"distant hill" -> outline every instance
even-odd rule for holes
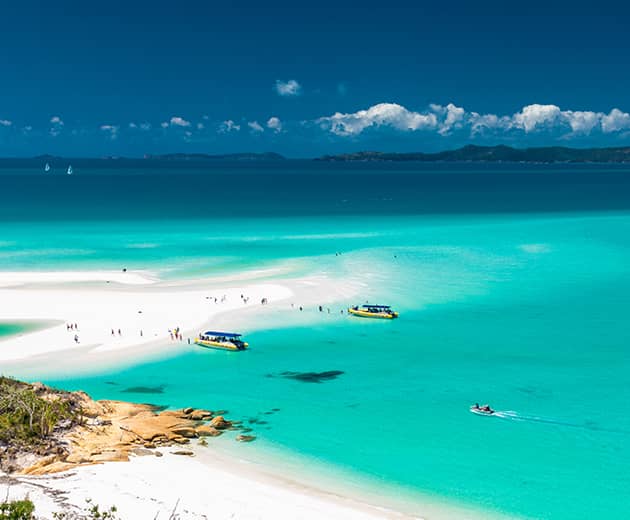
[[[153,155],[145,155],[144,159],[153,160],[180,161],[194,161],[217,160],[252,161],[280,161],[285,160],[285,156],[272,152],[264,153],[245,153],[219,154],[215,155],[199,153],[180,153]]]
[[[630,162],[630,147],[580,149],[564,147],[544,147],[520,149],[502,145],[496,146],[481,146],[469,145],[459,149],[432,153],[415,152],[411,153],[390,153],[371,151],[334,155],[329,155],[316,159],[322,161],[399,161],[444,162],[509,162],[532,163],[572,163],[623,163]]]

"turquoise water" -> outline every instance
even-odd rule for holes
[[[254,215],[188,215],[164,198],[165,218],[140,218],[126,205],[109,218],[101,209],[80,222],[66,220],[68,208],[51,205],[51,219],[14,210],[15,217],[3,230],[0,245],[0,269],[146,267],[169,277],[190,277],[280,265],[285,269],[274,277],[319,273],[344,281],[366,284],[361,299],[387,301],[401,310],[401,319],[391,322],[353,319],[338,312],[348,301],[331,305],[331,314],[310,307],[301,313],[288,305],[255,318],[245,327],[252,350],[239,354],[185,348],[169,357],[91,375],[65,373],[64,367],[31,368],[16,376],[45,376],[46,381],[70,389],[82,388],[98,398],[127,399],[174,407],[187,405],[230,409],[230,415],[250,423],[259,440],[239,450],[253,459],[278,451],[305,456],[316,472],[342,470],[405,492],[521,517],[562,519],[627,518],[630,483],[629,348],[630,256],[630,172],[579,171],[574,179],[567,170],[507,171],[502,179],[474,171],[466,173],[467,191],[452,183],[454,172],[446,181],[424,173],[387,173],[399,187],[362,187],[352,194],[356,171],[338,173],[340,188],[326,184],[319,216],[309,210],[318,204],[284,178],[285,198],[303,200],[304,204],[278,205],[277,193],[272,198],[273,207]],[[491,418],[477,417],[467,410],[477,400],[507,413]],[[289,377],[293,373],[338,372],[316,384]],[[125,391],[134,387],[149,387],[142,393]],[[211,187],[216,177],[197,181]]]

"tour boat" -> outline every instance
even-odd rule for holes
[[[399,316],[398,312],[393,311],[389,305],[380,305],[366,304],[361,306],[354,306],[348,309],[348,313],[355,316],[368,318],[391,319],[397,318]]]
[[[245,350],[249,344],[241,340],[242,335],[237,333],[214,331],[207,331],[199,334],[195,341],[196,344],[204,347],[236,351]]]

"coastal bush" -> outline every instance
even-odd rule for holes
[[[68,402],[56,396],[49,394],[45,398],[38,395],[32,386],[3,376],[0,380],[0,443],[3,444],[20,442],[30,444],[39,439],[43,439],[49,436],[58,422],[64,419],[74,419],[74,414]]]
[[[34,504],[28,499],[0,503],[0,520],[33,520],[33,513],[35,509]]]
[[[118,520],[117,509],[114,505],[105,510],[101,510],[99,505],[93,503],[91,499],[86,499],[87,504],[81,513],[70,512],[59,512],[53,513],[53,520]]]

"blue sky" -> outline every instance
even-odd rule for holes
[[[567,2],[480,2],[319,1],[301,5],[297,2],[233,2],[190,1],[26,2],[3,6],[0,36],[0,155],[20,156],[47,153],[79,156],[132,155],[180,151],[216,153],[271,150],[297,157],[370,149],[393,151],[426,151],[476,144],[600,146],[630,145],[630,40],[627,36],[630,7],[601,1],[588,7]]]

